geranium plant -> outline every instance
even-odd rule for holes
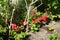
[[[20,40],[26,37],[26,36],[28,36],[28,35],[30,31],[34,32],[40,29],[43,26],[41,26],[42,23],[45,24],[44,22],[46,22],[49,17],[49,19],[54,20],[54,18],[60,18],[60,14],[59,14],[60,12],[59,12],[60,10],[59,9],[60,6],[58,6],[60,4],[59,0],[57,1],[56,0],[47,0],[47,1],[43,1],[43,0],[0,0],[0,34],[1,34],[5,36],[0,37],[1,40],[2,40],[2,37],[6,37],[5,39],[7,40],[7,39],[10,39],[12,40],[15,39],[15,40]],[[42,6],[42,5],[46,5],[46,6]],[[39,5],[37,4],[38,1]],[[38,5],[38,6],[35,6],[35,5]],[[41,8],[41,5],[43,8]],[[8,37],[6,37],[6,34]],[[46,6],[48,6],[47,8]],[[38,9],[40,9],[39,11]],[[22,1],[24,1],[22,2]],[[43,9],[45,9],[43,10]],[[42,12],[41,11],[42,10]],[[44,12],[44,11],[46,11]],[[56,12],[56,11],[58,11]],[[40,7],[40,8],[39,7]],[[45,7],[46,7],[46,8]]]

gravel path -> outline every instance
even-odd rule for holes
[[[41,28],[39,32],[31,33],[30,32],[31,35],[28,40],[49,40],[49,35],[53,32],[47,31],[47,30],[43,28],[42,30]],[[46,27],[50,26],[54,24],[56,24],[52,27],[54,27],[54,31],[52,31],[58,34],[60,33],[60,22],[59,21],[57,22],[51,21],[53,22],[48,23],[50,24],[43,27]]]

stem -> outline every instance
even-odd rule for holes
[[[31,3],[30,2],[30,6],[37,2],[39,0],[36,0]]]
[[[26,8],[28,12],[28,9],[27,0],[25,0]],[[26,21],[27,17],[27,14],[26,17],[24,21]]]
[[[27,21],[29,24],[29,15],[31,10],[31,6],[29,6],[29,10],[27,12],[27,18],[28,16]],[[30,31],[27,29],[29,29],[29,25],[28,23],[26,30],[26,31]]]
[[[33,2],[34,0],[31,1]]]
[[[26,8],[28,10],[27,0],[25,0]]]
[[[36,9],[43,4],[42,0],[41,1],[41,5],[40,3],[37,7],[33,8],[34,11]]]
[[[15,6],[12,12],[12,15],[10,21],[10,28],[11,26],[13,17],[15,9]]]

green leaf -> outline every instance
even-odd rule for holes
[[[57,37],[60,38],[60,34],[59,33]]]
[[[52,6],[56,5],[56,4],[55,0],[52,5]]]
[[[34,28],[34,30],[38,30],[38,28]]]
[[[34,24],[32,24],[32,27],[36,27],[36,25]]]
[[[2,0],[0,0],[0,3],[2,3]]]
[[[56,35],[55,34],[51,34],[50,36],[50,40],[56,40]]]
[[[57,6],[54,6],[54,9],[57,9]]]
[[[60,14],[56,15],[60,18]]]
[[[0,33],[5,32],[6,32],[6,27],[3,28],[0,24]]]
[[[1,38],[0,36],[0,40],[3,40],[2,36]]]
[[[36,15],[39,16],[43,13],[37,12]]]
[[[4,0],[5,3],[7,0]]]

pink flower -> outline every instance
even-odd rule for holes
[[[12,31],[13,30],[18,30],[19,31],[20,30],[19,26],[18,26],[15,24],[11,24]]]
[[[23,25],[28,25],[28,22],[26,21],[24,21]]]
[[[17,25],[15,24],[11,24],[11,28],[14,29],[15,29]]]

